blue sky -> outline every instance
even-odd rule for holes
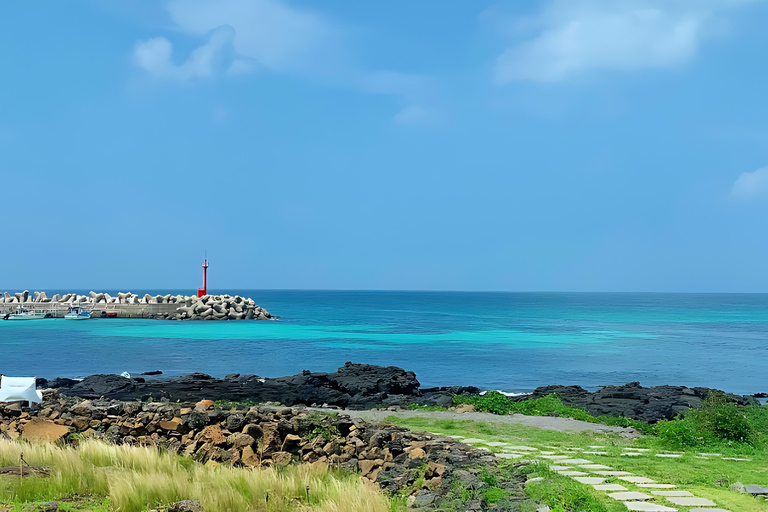
[[[555,0],[492,2],[398,2],[242,0],[149,1],[0,3],[0,196],[3,212],[0,289],[103,288],[197,288],[203,251],[208,250],[212,288],[235,288],[768,292],[768,129],[767,0]]]

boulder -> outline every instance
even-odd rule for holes
[[[256,375],[234,374],[220,380],[201,373],[195,373],[172,379],[143,382],[115,375],[93,375],[76,384],[61,386],[61,393],[86,398],[102,397],[125,400],[142,400],[150,396],[156,399],[165,398],[184,401],[196,401],[210,397],[224,400],[266,402],[277,402],[289,405],[302,404],[308,405],[323,404],[360,409],[368,408],[399,401],[405,403],[421,398],[420,385],[414,373],[393,366],[387,367],[352,363],[348,362],[335,373],[315,373],[307,371],[293,376],[264,379]]]
[[[700,387],[689,388],[684,386],[668,386],[642,387],[639,382],[632,382],[621,386],[607,386],[593,393],[578,386],[561,386],[557,385],[540,387],[524,398],[538,398],[554,393],[567,405],[587,410],[591,414],[597,416],[603,415],[620,416],[653,423],[663,419],[671,420],[680,413],[691,408],[700,408],[712,389]],[[735,395],[727,395],[729,400],[744,405],[753,402],[754,398]]]
[[[30,442],[45,442],[54,443],[62,440],[75,429],[67,426],[57,424],[50,420],[39,418],[33,418],[25,424],[22,438]]]

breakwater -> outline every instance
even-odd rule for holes
[[[139,295],[131,293],[119,293],[113,296],[107,293],[97,293],[93,291],[86,295],[81,295],[74,293],[58,294],[48,297],[46,292],[30,291],[11,293],[5,292],[0,299],[0,315],[15,313],[20,306],[31,312],[42,312],[53,318],[61,318],[75,305],[92,312],[92,318],[114,317],[125,318],[147,318],[169,320],[263,320],[276,319],[269,312],[257,305],[253,299],[239,296],[221,295],[206,295],[202,297],[178,295]]]

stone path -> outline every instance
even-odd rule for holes
[[[673,484],[661,482],[602,464],[598,464],[579,455],[587,455],[590,451],[577,448],[547,446],[537,447],[516,445],[500,442],[490,442],[476,438],[464,438],[460,436],[450,436],[460,441],[480,448],[491,447],[500,450],[495,454],[501,458],[530,460],[546,464],[551,470],[604,493],[612,499],[622,502],[629,511],[668,512],[676,512],[680,506],[691,512],[734,512],[718,507],[716,503],[706,498],[695,496],[692,492],[678,488]],[[667,452],[653,453],[651,449],[625,448],[620,456],[643,457],[680,458],[685,454],[677,452]],[[720,454],[710,453],[700,453],[697,458],[719,458],[736,461],[747,460],[742,458],[724,457]],[[598,451],[604,446],[593,446],[589,449],[604,457],[609,455],[604,451]],[[619,466],[622,460],[618,456],[615,460]],[[539,481],[543,478],[532,478],[529,482]],[[605,482],[609,479],[616,481]]]

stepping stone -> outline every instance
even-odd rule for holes
[[[448,436],[451,438],[456,439],[464,439],[464,437],[462,436],[457,435]]]
[[[636,448],[624,448],[625,451],[640,452],[648,452],[652,451],[650,449]]]
[[[583,484],[592,485],[597,485],[602,484],[605,480],[605,478],[591,477],[581,477],[577,476],[572,478],[575,478],[573,479]]]
[[[753,484],[749,484],[745,486],[746,492],[753,495],[761,495],[763,496],[768,495],[768,488],[759,485]]]
[[[694,495],[688,491],[682,490],[672,490],[670,491],[651,491],[651,494],[658,496],[673,497],[693,497]]]
[[[542,481],[545,479],[542,477],[536,477],[534,478],[528,479],[526,482],[526,487],[529,483],[533,483]]]
[[[625,506],[631,511],[656,512],[677,512],[677,509],[660,505],[653,503],[651,503],[640,501],[635,502],[630,501],[624,502]]]
[[[551,465],[553,466],[549,466],[551,470],[556,471],[569,470],[573,470],[574,468],[570,466],[565,466]]]
[[[677,505],[686,506],[713,507],[717,504],[710,500],[705,498],[693,497],[667,497],[666,499],[671,502]]]
[[[577,465],[586,464],[590,464],[593,462],[585,459],[581,459],[577,458],[571,459],[565,458],[567,459],[561,459],[560,462],[564,464],[573,464]],[[549,456],[552,457],[554,456]]]
[[[645,453],[639,452],[624,452],[619,455],[624,456],[641,456],[645,455]]]
[[[593,473],[603,476],[630,476],[633,474],[632,473],[625,471],[593,471]]]
[[[542,455],[553,455],[557,453],[558,452],[552,451],[540,451],[539,453]]]
[[[587,464],[583,465],[579,465],[580,468],[594,470],[611,470],[614,468],[605,465],[599,464]]]
[[[588,476],[588,473],[579,471],[569,471],[565,470],[567,471],[557,471],[558,474],[566,476]]]
[[[617,484],[602,484],[598,485],[593,485],[593,489],[601,491],[627,491],[627,488],[621,485]]]
[[[515,445],[517,446],[508,446],[506,447],[510,450],[525,451],[538,451],[538,449],[536,448],[531,447],[527,446],[521,446]]]
[[[628,482],[638,484],[651,484],[656,482],[651,479],[645,477],[633,476],[619,476],[618,479]]]
[[[569,459],[569,456],[561,455],[545,455],[540,457],[540,458],[550,460],[560,461],[564,460]]]
[[[608,496],[616,500],[623,501],[644,500],[648,500],[653,498],[652,496],[642,493],[629,491],[631,492],[617,492],[608,494]]]
[[[670,484],[648,483],[641,483],[637,484],[637,486],[642,488],[657,489],[673,489],[677,487],[676,485]]]
[[[594,455],[608,456],[609,455],[608,452],[596,451],[584,451],[583,454]]]
[[[508,443],[500,442],[489,442],[488,441],[487,446],[493,447],[497,447],[506,446],[507,444]]]
[[[698,455],[705,456],[709,456],[716,457],[723,456],[719,453],[701,453]]]
[[[489,442],[488,441],[480,439],[474,438],[467,438],[462,441],[464,443],[479,443],[486,444]]]
[[[690,509],[690,512],[732,512],[730,511],[725,509],[717,508],[693,508],[695,509]]]
[[[722,460],[741,461],[750,461],[750,459],[744,458],[725,457],[723,457]]]
[[[677,454],[666,454],[660,453],[655,455],[656,457],[669,458],[679,458],[683,457],[683,455]]]
[[[523,456],[524,455],[509,453],[498,453],[497,452],[496,457],[504,459],[513,459],[522,458]]]
[[[606,447],[603,445],[590,445],[589,448],[597,449],[601,449]]]

